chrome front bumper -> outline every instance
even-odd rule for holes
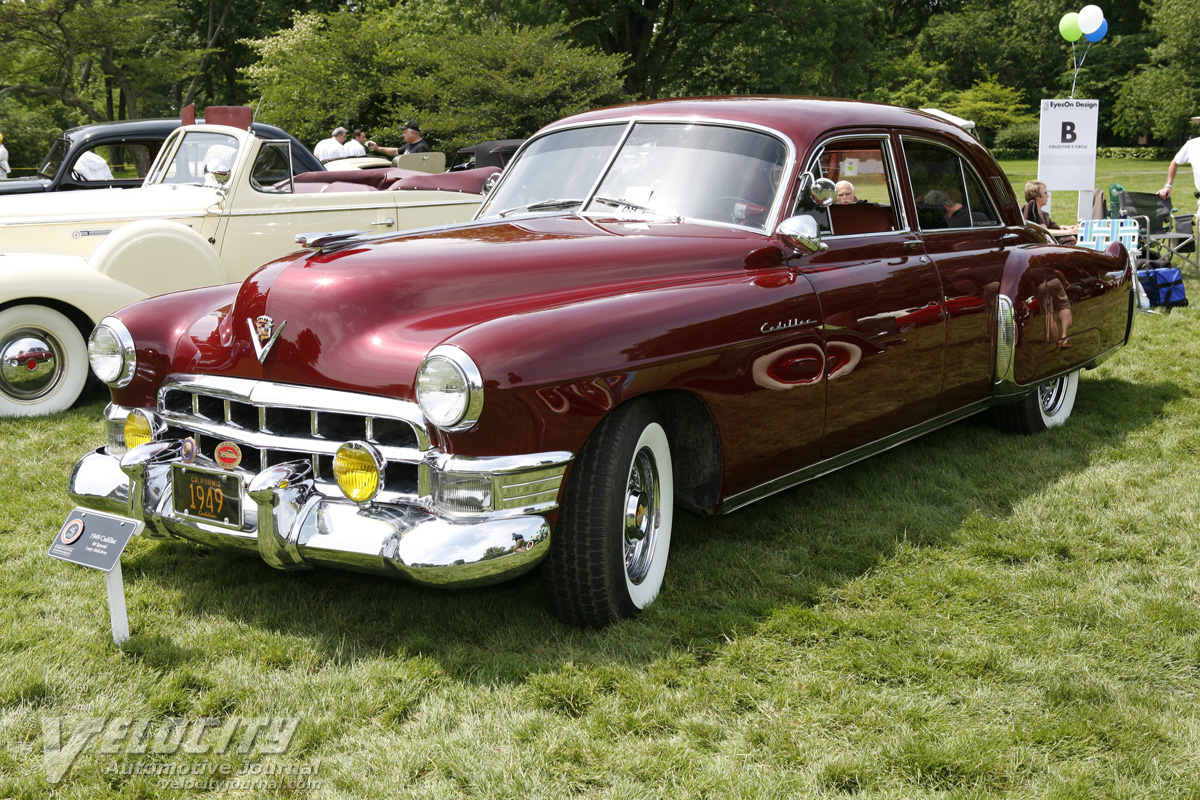
[[[172,498],[172,464],[180,462],[180,441],[160,441],[140,446],[119,457],[100,449],[82,458],[72,470],[67,491],[78,506],[134,518],[146,523],[142,536],[161,539],[176,536],[216,547],[256,551],[272,567],[289,570],[326,566],[400,577],[428,586],[461,587],[499,582],[533,569],[548,552],[551,528],[540,513],[499,513],[461,520],[438,516],[414,504],[371,504],[361,507],[348,500],[333,498],[318,490],[308,459],[275,465],[249,477],[244,494],[241,527],[229,528],[176,514]],[[509,466],[532,470],[565,453],[504,459]],[[195,466],[214,466],[197,458]]]

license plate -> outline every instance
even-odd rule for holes
[[[175,464],[173,468],[173,500],[175,512],[180,515],[235,528],[242,528],[242,481],[240,475],[206,470]]]

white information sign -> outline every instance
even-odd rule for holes
[[[1041,105],[1038,169],[1038,178],[1051,190],[1087,192],[1079,200],[1081,219],[1085,216],[1085,206],[1089,213],[1095,182],[1099,104],[1097,100],[1043,99]]]

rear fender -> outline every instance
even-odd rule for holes
[[[1055,376],[1090,365],[1125,343],[1128,333],[1133,274],[1127,252],[1117,243],[1102,253],[1075,247],[1047,244],[1016,248],[1011,252],[1000,291],[1012,303],[1007,310],[1003,301],[997,314],[996,357],[997,395],[1011,394]]]

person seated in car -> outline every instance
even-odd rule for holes
[[[835,183],[836,197],[835,204],[844,205],[862,203],[867,202],[858,199],[855,194],[855,188],[853,184],[846,180],[842,180]]]
[[[1050,218],[1048,213],[1043,210],[1049,198],[1046,183],[1036,180],[1031,180],[1025,185],[1024,194],[1026,204],[1023,208],[1023,215],[1026,220],[1039,224],[1052,231],[1059,243],[1073,245],[1077,242],[1076,234],[1078,226],[1061,226]]]

